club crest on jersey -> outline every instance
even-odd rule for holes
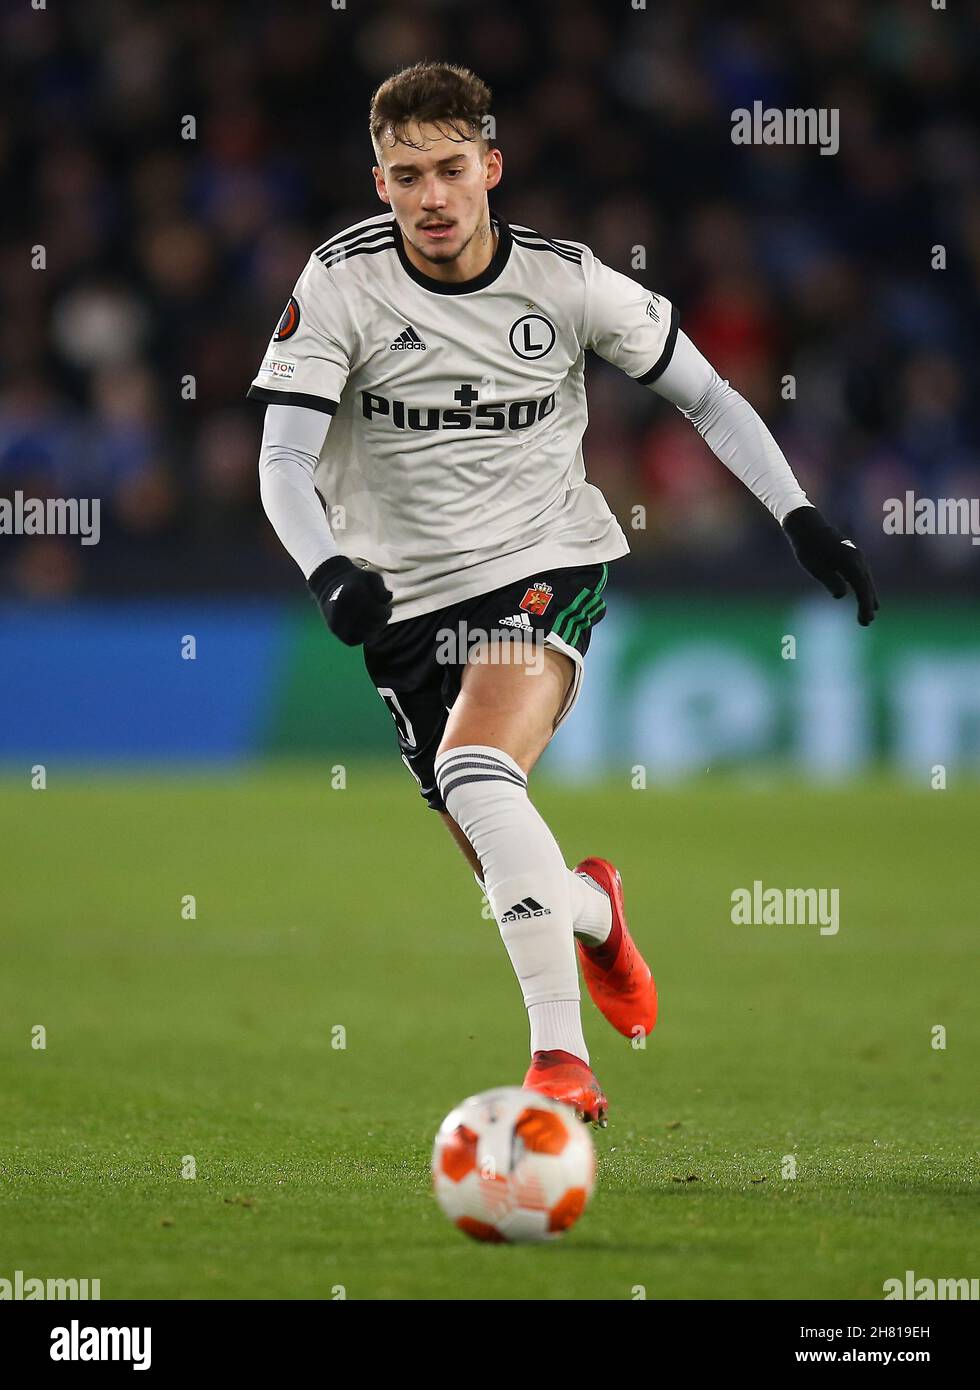
[[[297,331],[300,321],[300,309],[296,298],[291,296],[281,317],[273,338],[274,342],[282,342],[288,339]]]
[[[527,590],[524,597],[519,605],[520,609],[540,616],[544,614],[553,596],[553,590],[551,586],[545,583],[538,583]]]
[[[522,360],[535,360],[545,356],[555,344],[557,335],[555,327],[547,317],[539,312],[524,314],[513,323],[509,332],[509,340],[512,351]]]

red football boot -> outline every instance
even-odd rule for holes
[[[577,866],[575,872],[588,875],[609,895],[612,911],[612,927],[607,941],[596,947],[589,947],[580,940],[576,942],[581,967],[591,998],[610,1023],[623,1035],[631,1038],[649,1034],[655,1025],[658,1006],[656,987],[652,974],[630,935],[625,918],[621,876],[612,864],[600,858],[587,858]]]
[[[532,1062],[523,1083],[524,1089],[539,1092],[573,1107],[580,1119],[606,1128],[608,1103],[599,1083],[587,1064],[571,1053],[561,1050],[542,1051],[533,1053]]]

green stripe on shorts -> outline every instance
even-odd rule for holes
[[[601,613],[604,605],[601,595],[608,578],[608,566],[603,564],[600,580],[594,589],[582,589],[576,597],[557,617],[552,630],[555,636],[573,646],[580,636],[586,624],[591,625]]]
[[[564,640],[564,630],[573,622],[576,615],[585,602],[591,597],[592,591],[584,588],[569,605],[558,614],[552,629],[555,636]]]
[[[567,639],[568,645],[575,646],[581,637],[586,626],[590,627],[601,617],[605,610],[604,600],[597,596],[584,608],[575,621]]]

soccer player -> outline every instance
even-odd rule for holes
[[[576,955],[592,998],[613,1027],[629,1038],[649,1034],[658,1013],[654,979],[627,927],[620,875],[610,862],[593,856],[570,871],[554,836],[528,797],[528,775],[577,700],[592,629],[602,619],[609,564],[628,554],[627,539],[598,489],[586,481],[581,440],[588,422],[583,361],[589,348],[680,408],[720,459],[773,512],[804,566],[838,598],[853,588],[861,624],[871,623],[878,601],[863,557],[808,501],[772,436],[751,406],[724,382],[678,326],[678,311],[668,300],[599,262],[586,245],[506,222],[489,209],[488,194],[502,179],[502,153],[487,136],[491,91],[474,73],[458,66],[422,62],[391,77],[374,93],[370,114],[376,193],[387,210],[333,235],[313,252],[296,285],[248,394],[267,406],[259,469],[263,506],[281,541],[301,569],[332,633],[348,645],[362,644],[367,672],[394,719],[402,759],[460,847],[487,895],[522,991],[529,1018],[531,1065],[523,1084],[574,1106],[583,1118],[603,1125],[608,1107],[583,1039]]]

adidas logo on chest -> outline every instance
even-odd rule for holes
[[[413,326],[409,325],[389,344],[389,350],[394,351],[412,350],[423,351],[427,350],[427,345],[422,339]]]

